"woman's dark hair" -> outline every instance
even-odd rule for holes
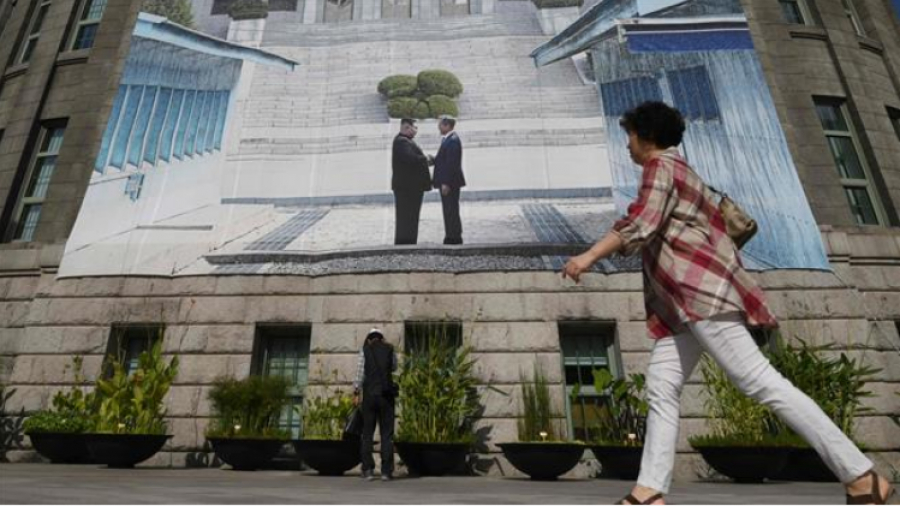
[[[628,132],[636,134],[638,138],[655,143],[659,148],[666,148],[678,146],[682,141],[685,128],[685,123],[680,111],[660,101],[649,101],[641,104],[635,108],[625,112],[620,121],[620,125]]]

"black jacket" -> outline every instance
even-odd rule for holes
[[[442,142],[434,161],[434,187],[439,189],[441,185],[447,185],[453,188],[460,188],[465,186],[466,184],[462,168],[462,144],[458,136],[455,132],[451,132]]]
[[[411,139],[398,133],[393,142],[392,167],[392,191],[429,191],[431,187],[431,178],[428,168],[428,159],[419,146]]]

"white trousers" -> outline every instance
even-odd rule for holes
[[[658,340],[652,352],[647,377],[647,391],[650,408],[647,423],[647,431],[638,484],[664,493],[668,492],[672,480],[679,426],[679,407],[683,384],[690,377],[704,350],[720,365],[740,391],[772,409],[784,422],[815,449],[827,465],[843,483],[850,483],[873,468],[873,464],[854,444],[823,412],[816,403],[794,386],[774,369],[755,343],[740,315],[735,313],[687,325],[690,331],[672,337]]]

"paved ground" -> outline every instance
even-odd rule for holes
[[[275,471],[241,472],[213,469],[155,469],[113,470],[89,465],[67,466],[40,464],[0,464],[0,504],[20,503],[119,504],[177,503],[184,504],[212,503],[275,504],[306,503],[339,504],[611,504],[627,490],[627,482],[601,480],[568,480],[556,482],[532,482],[528,480],[475,477],[455,477],[400,479],[387,483],[362,481],[358,476],[331,478],[304,472]],[[675,486],[669,499],[674,504],[840,504],[843,499],[841,487],[835,484],[777,483],[757,485],[744,485],[717,483],[686,483]]]

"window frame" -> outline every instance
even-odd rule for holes
[[[847,131],[826,129],[817,110],[816,114],[823,132],[835,168],[838,172],[839,179],[855,220],[856,214],[852,209],[852,204],[849,199],[847,189],[864,189],[872,203],[873,210],[876,217],[877,223],[856,223],[860,226],[886,226],[888,222],[886,214],[874,183],[873,175],[859,140],[857,129],[850,114],[845,99],[830,97],[814,97],[814,103],[816,110],[821,106],[827,106],[835,108],[840,114],[847,126]],[[862,169],[865,179],[847,178],[842,175],[829,140],[833,137],[849,139]]]
[[[29,62],[39,40],[42,32],[43,23],[52,5],[52,0],[36,0],[36,8],[31,12],[31,16],[28,22],[27,29],[20,44],[15,60],[15,65],[23,65]],[[47,12],[44,16],[40,16],[41,11],[46,6]],[[38,22],[40,18],[40,24],[37,28],[37,32],[35,32],[35,26]]]
[[[64,142],[67,120],[52,120],[41,123],[39,134],[34,151],[29,160],[28,168],[23,179],[23,185],[15,204],[10,232],[11,242],[33,242],[34,234],[37,230],[42,209],[38,211],[36,221],[27,238],[25,236],[25,225],[23,221],[26,208],[32,206],[43,205],[52,184],[53,176],[56,170],[56,164],[48,175],[47,189],[41,197],[27,196],[33,178],[41,176],[38,171],[39,162],[50,157],[58,158]],[[45,142],[53,137],[52,133],[57,130],[62,130],[62,139],[59,143],[57,152],[43,151]]]
[[[306,360],[306,381],[302,383],[298,382],[290,386],[288,403],[279,419],[279,428],[290,431],[292,438],[298,438],[303,430],[302,420],[304,403],[306,398],[306,390],[309,385],[309,376],[312,354],[311,342],[312,326],[308,323],[287,323],[283,324],[258,324],[255,330],[253,354],[251,364],[251,375],[270,377],[270,363],[271,343],[276,340],[287,339],[295,339],[299,341],[298,356],[298,362],[302,357],[304,351]],[[293,373],[298,374],[303,368],[298,366]],[[299,406],[299,411],[294,409]]]
[[[782,10],[782,14],[787,24],[803,26],[814,26],[812,14],[806,0],[778,0]],[[785,15],[785,3],[791,3],[796,5],[800,18],[799,22],[790,21]]]
[[[900,141],[900,109],[888,106],[886,108],[889,120],[895,132],[898,141]],[[2,134],[0,134],[0,139],[2,139]]]
[[[572,395],[575,386],[569,384],[566,372],[567,358],[565,351],[564,340],[568,339],[601,338],[604,342],[606,367],[615,378],[620,378],[624,376],[618,339],[618,328],[615,321],[599,320],[578,320],[574,321],[561,321],[557,323],[560,351],[560,358],[567,430],[571,438],[579,438],[574,423],[574,409]],[[592,399],[599,400],[606,397],[606,393],[594,391],[592,377],[587,388],[580,386],[579,399]],[[586,426],[581,429],[585,431],[584,437],[590,440],[590,427]],[[592,355],[590,359],[592,369],[596,368],[593,364],[596,357]],[[583,418],[586,405],[583,401],[581,405]]]
[[[132,375],[135,371],[140,354],[151,349],[158,342],[163,341],[167,327],[160,323],[114,323],[110,330],[110,336],[107,347],[107,356],[117,357],[123,365],[128,376]],[[132,343],[143,341],[147,344],[135,353],[133,353]],[[115,371],[104,365],[103,371],[105,377],[111,377]]]
[[[71,37],[66,46],[69,51],[87,50],[92,48],[96,39],[96,31],[90,43],[87,47],[76,48],[75,45],[79,39],[79,35],[85,27],[93,25],[99,25],[102,20],[107,4],[107,0],[80,0],[77,15],[73,28]],[[98,17],[85,20],[83,18],[88,5],[92,5],[96,1],[103,1],[104,4]]]
[[[856,7],[853,0],[841,0],[844,11],[852,26],[857,36],[862,37],[866,37],[867,35],[865,28],[862,23],[862,20]]]

